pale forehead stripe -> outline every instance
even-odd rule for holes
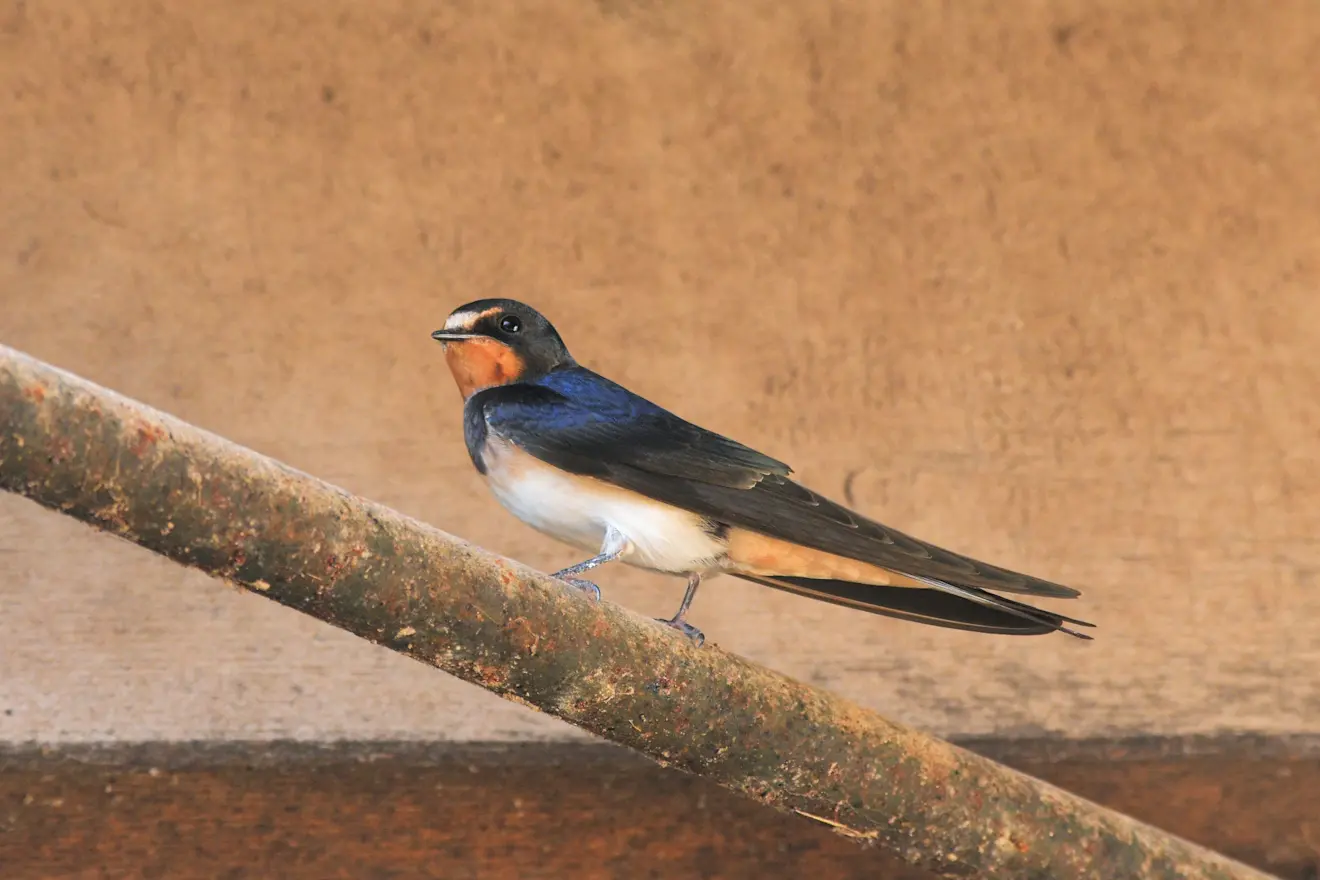
[[[497,307],[478,312],[472,311],[462,311],[451,314],[445,324],[444,329],[448,331],[457,331],[471,329],[480,319],[496,314],[502,310]]]

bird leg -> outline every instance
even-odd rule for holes
[[[600,553],[584,561],[556,572],[553,576],[586,593],[595,600],[599,601],[601,594],[599,587],[590,581],[573,576],[617,559],[625,552],[631,548],[631,543],[620,533],[612,527],[607,527]]]
[[[668,620],[658,619],[664,624],[678,631],[694,642],[697,647],[701,647],[704,643],[704,634],[692,624],[685,622],[684,617],[690,607],[703,576],[699,573],[691,573],[688,577],[688,581],[686,591],[680,607],[674,617]]]

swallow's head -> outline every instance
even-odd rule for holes
[[[460,306],[450,314],[443,328],[434,332],[432,338],[441,342],[449,366],[464,399],[485,388],[533,379],[574,362],[555,328],[536,310],[518,301],[507,299],[483,299]]]

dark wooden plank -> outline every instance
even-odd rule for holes
[[[546,878],[718,877],[723,878],[922,878],[881,853],[858,847],[815,823],[763,809],[693,777],[662,770],[615,747],[566,745],[474,746],[356,745],[332,747],[238,744],[12,752],[0,759],[0,875],[9,878],[67,877]],[[1064,755],[980,742],[976,747],[1060,785],[1288,878],[1314,878],[1320,840],[1320,754],[1282,750],[1231,751],[1089,748]]]
[[[249,764],[233,761],[211,766],[192,762],[180,769],[98,765],[53,758],[7,768],[0,776],[3,832],[0,839],[0,875],[11,878],[120,876],[262,878],[549,878],[722,877],[923,878],[880,853],[865,851],[816,824],[770,811],[690,776],[664,771],[618,750],[531,747],[511,751],[461,750],[426,765],[405,758]]]

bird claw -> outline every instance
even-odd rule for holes
[[[657,621],[670,628],[675,630],[693,642],[696,648],[704,645],[705,637],[701,630],[683,620],[675,619],[657,619]]]
[[[560,580],[570,586],[584,593],[594,601],[599,601],[601,597],[601,592],[599,587],[591,581],[570,577],[559,577]]]

